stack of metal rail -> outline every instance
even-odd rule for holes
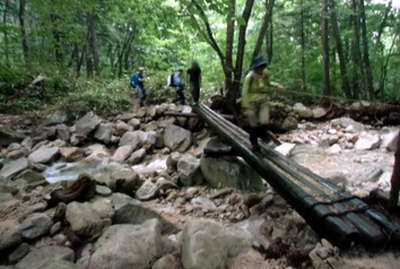
[[[213,129],[252,167],[295,209],[320,236],[326,238],[339,247],[348,247],[356,243],[360,243],[372,250],[377,250],[400,242],[400,224],[386,215],[370,207],[359,198],[347,192],[295,162],[277,152],[261,141],[262,153],[253,151],[249,141],[247,132],[225,119],[220,115],[203,104],[194,107],[194,111]]]

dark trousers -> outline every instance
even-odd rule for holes
[[[146,97],[146,92],[144,87],[143,86],[139,86],[136,88],[139,98],[139,102],[140,106],[144,106]]]
[[[193,104],[197,104],[199,102],[200,92],[200,85],[198,83],[194,82],[190,82],[190,87],[192,94],[192,100]]]
[[[177,97],[173,100],[174,104],[176,102],[180,102],[183,106],[185,103],[184,88],[180,86],[178,86],[177,88],[176,86],[176,91]]]

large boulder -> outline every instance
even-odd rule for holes
[[[71,226],[71,230],[82,236],[92,236],[98,234],[102,230],[103,226],[103,222],[100,216],[97,211],[95,211],[90,203],[83,203],[73,202],[68,204],[66,211],[66,219]]]
[[[23,221],[21,225],[22,236],[28,240],[32,240],[40,237],[48,233],[53,223],[50,217],[43,213],[34,213]]]
[[[59,260],[54,260],[47,264],[43,269],[83,269],[83,266],[75,264],[69,261]]]
[[[200,162],[201,171],[204,177],[210,186],[214,188],[219,188],[230,187],[244,190],[255,191],[259,191],[263,190],[263,183],[259,175],[243,161],[236,157],[221,157],[217,158],[205,156],[203,155]]]
[[[46,124],[47,126],[52,125],[64,124],[65,123],[70,119],[69,114],[67,111],[63,110],[56,110],[47,116],[46,120]]]
[[[377,148],[380,146],[381,140],[379,135],[375,135],[366,133],[362,133],[357,141],[355,145],[355,149],[358,150],[372,150]]]
[[[73,262],[75,257],[73,250],[69,248],[55,245],[47,246],[33,249],[33,250],[20,261],[16,264],[16,269],[43,269],[49,264],[55,261],[59,261],[61,260],[66,261]]]
[[[61,124],[56,126],[56,132],[58,139],[68,142],[70,139],[70,135],[71,135],[69,127],[64,124]]]
[[[121,138],[119,142],[119,146],[131,145],[133,148],[135,150],[142,145],[143,140],[144,132],[139,130],[139,131],[126,132]]]
[[[192,136],[191,132],[185,129],[175,125],[170,125],[165,129],[164,134],[164,141],[165,145],[173,151],[184,152],[191,146],[192,142]]]
[[[203,178],[200,167],[200,159],[193,157],[195,156],[189,155],[185,155],[181,157],[177,163],[177,170],[179,174],[179,179],[184,186],[188,186],[199,185],[203,183]]]
[[[19,158],[21,159],[14,160],[9,162],[5,164],[4,165],[0,171],[0,178],[4,177],[2,178],[10,179],[22,171],[28,168],[29,167],[29,163],[27,158]]]
[[[100,124],[97,128],[95,132],[94,137],[105,144],[109,144],[111,140],[112,134],[112,127],[106,124]]]
[[[113,218],[113,224],[142,224],[151,219],[157,219],[161,224],[161,229],[162,233],[170,233],[176,231],[176,227],[156,212],[134,201],[130,201],[118,209],[116,211]]]
[[[217,222],[206,220],[197,220],[189,223],[183,231],[182,238],[182,262],[185,269],[223,269],[227,268],[228,259],[235,257],[240,254],[248,251],[251,247],[252,240],[250,234],[244,231],[225,227]]]
[[[11,248],[15,247],[19,244],[20,244],[22,240],[21,231],[18,222],[14,220],[6,220],[1,222],[0,223],[0,253]]]
[[[296,103],[293,107],[294,112],[298,114],[300,118],[307,119],[312,118],[314,115],[313,111],[309,108],[305,106],[301,103]]]
[[[133,225],[129,224],[121,225],[114,225],[106,229],[106,230],[96,243],[95,246],[95,250],[90,260],[88,269],[107,269],[112,268],[125,269],[129,269],[133,268],[138,269],[149,269],[154,262],[164,254],[163,240],[161,234],[161,225],[159,221],[153,218],[142,225]]]
[[[130,156],[134,149],[132,145],[125,145],[118,148],[113,155],[112,160],[118,162],[123,162]]]
[[[89,112],[75,123],[75,132],[81,137],[87,137],[91,132],[95,130],[97,126],[101,123],[102,119],[92,112]]]
[[[363,124],[352,119],[347,117],[341,117],[343,118],[339,118],[332,121],[332,125],[335,126],[337,126],[343,128],[347,130],[352,130],[356,132],[360,132],[364,130],[365,130],[365,126]]]
[[[0,147],[3,146],[7,146],[15,142],[21,142],[24,138],[23,136],[16,133],[6,128],[2,127],[0,127]]]
[[[57,147],[49,147],[43,146],[41,147],[30,154],[28,158],[33,163],[48,163],[54,160],[58,157],[59,153],[59,148]]]

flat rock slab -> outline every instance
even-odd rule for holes
[[[47,147],[43,146],[35,151],[28,156],[29,160],[33,163],[48,163],[54,160],[58,157],[59,153],[59,148],[57,147]]]
[[[89,112],[75,123],[75,129],[77,134],[82,137],[87,137],[91,132],[95,130],[97,126],[101,123],[102,119],[92,112]]]
[[[29,163],[27,158],[22,158],[6,163],[0,171],[0,177],[3,177],[9,179],[21,172],[29,167]]]

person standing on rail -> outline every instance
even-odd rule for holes
[[[192,94],[192,105],[197,105],[199,101],[201,84],[201,70],[199,65],[197,61],[192,61],[191,66],[187,71],[190,89]]]
[[[272,88],[283,90],[283,86],[277,83],[271,82],[268,72],[265,70],[268,64],[266,60],[260,56],[253,60],[250,69],[250,71],[245,78],[241,96],[241,106],[246,119],[246,123],[250,136],[250,141],[255,150],[259,150],[258,138],[266,135],[266,128],[270,122],[270,110],[268,93],[270,95]]]
[[[138,72],[131,76],[130,83],[133,88],[136,89],[137,92],[139,97],[139,104],[142,108],[144,106],[146,97],[146,91],[144,87],[145,78],[144,73],[144,68],[142,67],[140,67]]]

